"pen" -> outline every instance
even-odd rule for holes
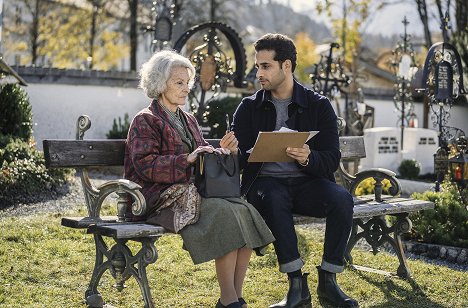
[[[229,116],[226,112],[226,117],[225,115],[226,119],[225,119],[226,121],[226,131],[229,132],[231,131],[230,124]]]

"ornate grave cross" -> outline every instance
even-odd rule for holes
[[[398,122],[400,123],[401,133],[401,149],[403,149],[404,130],[405,126],[409,126],[410,119],[414,113],[414,106],[412,102],[411,81],[413,80],[416,69],[415,55],[410,41],[411,35],[407,34],[407,26],[409,23],[405,15],[402,22],[404,25],[404,33],[401,37],[402,40],[398,42],[396,47],[392,52],[393,57],[390,64],[395,76],[395,94],[393,98],[395,108],[399,113],[399,117]]]

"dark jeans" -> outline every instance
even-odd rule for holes
[[[265,220],[276,239],[274,245],[279,264],[286,264],[300,258],[292,213],[315,217],[326,217],[326,225],[323,260],[333,266],[342,268],[344,264],[344,253],[352,225],[353,201],[351,194],[344,187],[325,179],[315,179],[308,177],[286,178],[264,177],[258,177],[253,184],[247,196],[248,201],[256,207]]]

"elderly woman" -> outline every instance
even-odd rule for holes
[[[134,117],[128,133],[125,158],[125,177],[142,186],[142,192],[146,199],[148,210],[144,217],[133,218],[160,225],[174,232],[182,234],[183,248],[187,250],[195,264],[215,259],[216,272],[221,293],[216,307],[247,307],[242,295],[242,288],[252,249],[260,255],[262,249],[274,240],[273,236],[260,215],[250,204],[239,198],[201,198],[193,184],[193,167],[199,154],[205,152],[237,153],[237,140],[233,132],[228,132],[220,141],[221,148],[215,149],[204,140],[195,117],[179,108],[184,106],[191,87],[194,82],[195,70],[189,60],[173,51],[166,50],[154,54],[149,61],[143,64],[140,73],[140,86],[152,101],[148,107],[142,110]]]

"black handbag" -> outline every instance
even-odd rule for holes
[[[236,155],[228,155],[216,153],[201,153],[197,159],[195,171],[195,184],[201,196],[205,198],[216,197],[224,198],[225,197],[240,197],[240,174],[238,156]]]

